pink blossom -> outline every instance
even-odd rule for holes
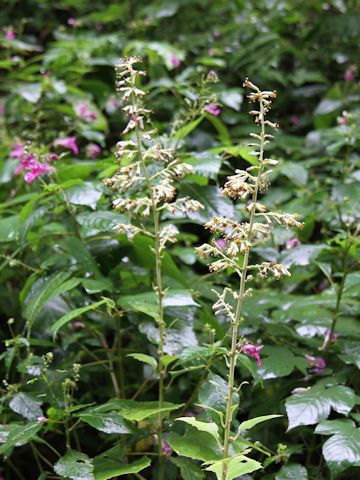
[[[77,26],[78,23],[76,19],[71,17],[71,18],[68,19],[67,22],[68,25],[73,27]]]
[[[292,116],[291,116],[289,120],[291,124],[295,126],[299,126],[301,122],[300,121],[299,117],[298,117],[294,115]]]
[[[326,362],[323,358],[319,357],[315,357],[310,355],[305,355],[306,358],[308,362],[312,372],[316,373],[320,373],[326,366]]]
[[[51,154],[47,155],[46,161],[49,162],[54,162],[59,160],[59,159],[58,155],[54,153],[49,153]]]
[[[218,116],[221,112],[220,108],[217,107],[216,104],[212,103],[205,105],[204,110],[205,111],[209,113],[214,116]]]
[[[75,136],[72,136],[68,137],[60,138],[54,141],[54,146],[60,146],[66,149],[72,150],[75,155],[79,154],[79,150],[76,142],[76,138]]]
[[[20,165],[16,168],[15,172],[15,176],[19,174],[21,170],[31,169],[33,165],[37,162],[36,157],[31,153],[27,153],[24,151],[22,155],[20,157],[16,157],[20,160]]]
[[[117,98],[115,96],[111,95],[108,99],[105,106],[105,109],[107,113],[114,113],[121,104],[121,101]]]
[[[218,82],[219,80],[219,78],[217,74],[214,70],[209,70],[206,77],[207,80],[213,82]]]
[[[166,441],[163,442],[162,451],[163,455],[170,455],[172,451],[172,449]]]
[[[241,352],[253,358],[257,359],[257,365],[259,368],[262,364],[260,356],[259,351],[263,349],[263,345],[258,346],[251,344],[246,344],[241,347]]]
[[[339,125],[345,125],[349,122],[349,118],[350,116],[348,112],[347,111],[343,111],[341,116],[336,118]]]
[[[12,145],[12,149],[10,152],[10,157],[12,158],[16,158],[20,160],[23,155],[24,155],[25,151],[22,144],[21,143],[17,143],[17,144]]]
[[[48,165],[42,164],[39,162],[35,161],[30,167],[29,171],[25,174],[24,179],[26,183],[31,183],[39,176],[49,171],[54,170],[54,168]]]
[[[181,61],[178,56],[174,53],[172,53],[171,56],[170,61],[173,67],[176,68],[180,67],[181,63]]]
[[[354,80],[356,75],[357,69],[356,65],[355,64],[351,64],[347,69],[344,74],[344,80],[350,82]]]
[[[221,36],[219,35],[221,35],[219,31],[214,31],[212,34],[214,38],[217,38]]]
[[[101,150],[100,146],[94,143],[89,143],[86,148],[86,153],[88,158],[93,159],[94,159],[100,154]]]
[[[13,29],[11,28],[13,27],[7,27],[6,29],[6,33],[5,35],[8,40],[14,40],[16,39],[16,35]]]
[[[220,249],[223,250],[226,248],[226,241],[223,239],[219,239],[215,240],[215,242]]]
[[[295,237],[294,237],[287,241],[285,245],[286,249],[290,249],[294,248],[299,245],[300,245],[301,242]]]
[[[328,327],[325,331],[325,339],[328,339],[328,337],[330,341],[335,342],[337,339],[337,335],[329,328]]]
[[[37,421],[40,423],[45,423],[48,419],[47,417],[43,416],[39,416],[38,418],[37,416]]]
[[[78,116],[82,119],[88,121],[93,121],[97,119],[97,115],[95,111],[90,110],[89,106],[86,103],[82,102],[78,102],[75,106],[75,111]]]
[[[208,50],[208,56],[210,56],[210,57],[214,56],[215,52],[215,50],[211,48],[209,49]]]

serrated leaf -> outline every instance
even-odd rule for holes
[[[61,477],[73,480],[94,480],[94,476],[93,473],[94,469],[92,460],[86,454],[72,450],[68,450],[66,454],[55,463],[54,468],[55,473],[61,476]]]
[[[129,425],[121,415],[117,412],[89,412],[82,412],[77,416],[84,422],[85,422],[94,428],[105,433],[110,434],[127,434],[132,432]]]
[[[207,461],[213,461],[221,458],[221,451],[215,439],[208,433],[199,431],[195,429],[190,429],[182,436],[174,432],[171,432],[167,440],[171,448],[179,455],[198,460]]]
[[[9,407],[15,412],[21,415],[25,418],[29,420],[35,420],[39,417],[43,415],[41,407],[42,402],[36,399],[32,396],[26,393],[20,392],[11,399],[9,403]]]
[[[152,357],[149,355],[144,354],[140,353],[135,353],[131,354],[128,354],[127,357],[130,357],[135,359],[141,362],[149,365],[155,370],[157,370],[158,365],[157,362],[154,357]]]
[[[254,418],[248,420],[241,423],[238,429],[238,432],[242,432],[248,430],[252,428],[258,424],[272,419],[282,417],[282,415],[272,414],[274,415],[269,415],[261,416]]]
[[[82,184],[73,186],[66,189],[66,194],[70,203],[74,205],[81,205],[88,206],[94,210],[96,209],[97,204],[103,193],[90,182],[83,182]]]
[[[310,425],[315,424],[328,417],[332,408],[339,413],[346,414],[354,407],[356,400],[356,396],[353,390],[347,387],[338,385],[328,388],[316,385],[308,391],[293,395],[287,398],[285,405],[289,421],[288,431],[300,425]]]
[[[213,436],[216,440],[220,440],[218,425],[214,422],[205,422],[199,421],[192,417],[181,417],[176,419],[176,421],[181,421],[186,423],[190,425],[200,431],[202,431],[208,433]]]
[[[12,424],[4,426],[2,434],[6,440],[4,444],[0,446],[0,455],[5,453],[8,450],[16,446],[20,446],[25,444],[35,437],[38,431],[41,429],[42,425],[38,422],[33,422],[25,424]]]
[[[52,324],[51,331],[54,338],[55,338],[60,328],[61,328],[75,318],[76,318],[87,312],[95,309],[108,302],[108,300],[103,300],[87,306],[78,308],[71,311],[62,316],[60,319],[59,318],[53,326]]]

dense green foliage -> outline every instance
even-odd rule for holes
[[[274,227],[270,242],[256,246],[251,256],[257,261],[282,262],[292,273],[280,280],[255,278],[242,312],[241,337],[262,347],[260,367],[251,356],[238,353],[235,385],[248,381],[234,397],[234,431],[240,431],[234,451],[239,454],[249,446],[251,459],[235,467],[227,479],[297,480],[356,479],[360,471],[359,395],[360,341],[359,323],[360,95],[357,63],[360,57],[360,5],[358,1],[172,0],[100,2],[60,0],[6,1],[1,14],[0,161],[0,296],[1,340],[0,479],[13,480],[59,478],[90,480],[117,478],[157,479],[159,421],[166,480],[200,480],[217,478],[203,463],[222,459],[217,422],[226,409],[227,371],[223,353],[230,342],[227,316],[214,314],[212,306],[224,286],[238,287],[232,268],[212,274],[193,248],[212,238],[202,225],[215,215],[242,220],[239,206],[221,194],[220,187],[236,168],[245,168],[255,161],[247,144],[254,129],[243,81],[247,76],[263,89],[279,92],[270,117],[281,125],[267,151],[280,162],[271,172],[271,186],[260,201],[274,210],[300,214],[305,228],[294,231]],[[114,149],[127,123],[115,85],[114,63],[126,55],[141,55],[147,75],[142,80],[154,126],[183,162],[192,165],[192,173],[176,183],[178,193],[201,202],[205,208],[188,214],[163,217],[164,224],[177,225],[177,243],[167,245],[162,260],[166,335],[163,350],[165,399],[160,410],[158,401],[159,313],[154,283],[155,273],[154,242],[141,232],[132,239],[113,228],[129,222],[129,214],[113,210],[114,193],[103,181],[118,172]],[[275,415],[263,422],[258,417]]]

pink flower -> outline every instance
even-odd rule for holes
[[[38,418],[37,416],[37,421],[40,423],[45,423],[48,419],[47,417],[43,416],[39,416]]]
[[[251,344],[246,344],[241,347],[241,352],[253,358],[257,359],[257,365],[259,368],[262,364],[260,356],[259,351],[263,349],[265,347],[262,345],[258,346]]]
[[[356,75],[357,69],[356,65],[355,64],[351,64],[347,69],[344,74],[344,80],[350,82],[354,80]]]
[[[76,138],[75,136],[71,136],[69,137],[60,138],[54,141],[54,146],[60,146],[66,149],[72,150],[75,155],[76,155],[80,152],[76,143]]]
[[[54,153],[51,153],[47,156],[46,161],[49,162],[54,162],[59,160],[59,159],[58,155]]]
[[[333,342],[335,342],[337,339],[337,335],[329,328],[328,327],[325,331],[325,339],[328,340],[328,339]]]
[[[217,38],[221,36],[219,35],[221,35],[219,31],[214,31],[212,34],[214,38]]]
[[[294,115],[292,116],[291,116],[289,120],[291,124],[295,126],[299,126],[301,122],[300,121],[299,117],[298,117]]]
[[[111,114],[112,113],[113,113],[120,107],[121,103],[121,101],[117,98],[114,96],[110,96],[107,101],[105,107],[106,112]]]
[[[326,362],[323,358],[319,357],[315,357],[310,355],[305,355],[306,358],[308,362],[312,372],[316,373],[320,373],[326,366]]]
[[[163,455],[170,455],[172,451],[172,449],[166,441],[164,441],[163,444],[162,451]]]
[[[86,148],[86,153],[88,158],[93,159],[94,159],[100,154],[101,150],[100,146],[94,143],[89,143]]]
[[[290,249],[294,248],[299,245],[300,245],[300,241],[295,237],[294,237],[287,241],[285,245],[286,249]]]
[[[12,28],[13,27],[7,27],[6,29],[6,33],[5,35],[8,40],[14,40],[16,39],[16,35]]]
[[[10,152],[10,157],[12,158],[16,158],[20,160],[22,156],[23,156],[25,152],[22,144],[21,143],[17,143],[17,144],[12,145],[12,149]]]
[[[17,167],[15,171],[15,175],[19,174],[21,170],[24,170],[31,169],[33,165],[37,162],[36,157],[31,153],[25,153],[25,150],[22,155],[20,157],[16,157],[20,160],[21,164]]]
[[[226,248],[226,241],[223,239],[219,239],[215,240],[215,242],[220,249],[223,250]]]
[[[181,63],[181,61],[178,56],[174,53],[172,53],[171,56],[170,61],[173,67],[176,68],[180,67]]]
[[[77,26],[78,23],[76,19],[74,18],[69,18],[67,21],[67,23],[68,25],[73,27]]]
[[[29,166],[29,171],[25,174],[24,179],[26,183],[31,183],[39,176],[49,171],[54,170],[54,168],[48,165],[42,164],[36,161]]]
[[[93,121],[97,119],[97,115],[95,111],[90,110],[90,109],[86,103],[82,102],[78,102],[75,106],[75,111],[78,116],[82,119],[88,121]]]
[[[339,125],[346,125],[349,121],[349,116],[350,118],[349,112],[345,111],[343,111],[341,116],[336,118]]]
[[[212,103],[205,105],[204,110],[205,111],[209,113],[214,116],[218,116],[221,112],[220,108],[217,107],[216,104]]]
[[[215,52],[215,50],[211,48],[209,49],[208,50],[208,56],[210,56],[210,57],[214,56]]]
[[[215,83],[219,81],[219,78],[217,74],[214,70],[209,70],[209,72],[207,74],[206,79],[211,82],[213,82]]]

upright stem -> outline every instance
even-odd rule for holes
[[[158,300],[158,312],[159,344],[158,348],[159,366],[159,377],[158,400],[159,410],[163,408],[164,400],[164,387],[165,371],[163,359],[164,353],[165,331],[164,313],[163,302],[164,293],[162,285],[162,273],[161,266],[162,258],[160,244],[160,215],[153,192],[151,181],[142,152],[142,141],[140,131],[138,126],[136,126],[136,135],[138,152],[145,178],[152,206],[152,210],[154,229],[154,238],[155,242],[154,249],[155,256],[156,278],[155,290]],[[158,480],[164,480],[164,459],[162,449],[162,415],[159,411],[157,428],[158,446],[159,469]]]
[[[237,389],[234,385],[236,363],[238,354],[237,348],[239,324],[240,325],[246,285],[246,280],[249,261],[250,248],[245,251],[242,269],[240,276],[240,281],[236,311],[234,320],[232,321],[231,334],[231,348],[228,354],[230,359],[229,363],[228,384],[226,400],[226,410],[224,430],[223,459],[227,459],[229,454],[229,449],[231,441],[231,428],[233,417],[233,396]],[[265,137],[264,105],[260,99],[261,126],[260,141],[260,150],[258,170],[255,186],[252,196],[253,205],[250,212],[248,239],[251,244],[253,231],[253,227],[255,219],[256,203],[259,191],[260,181],[263,168]],[[228,468],[227,462],[223,462],[222,480],[226,480]]]

